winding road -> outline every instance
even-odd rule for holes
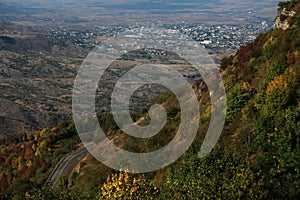
[[[68,176],[74,168],[75,166],[82,157],[88,153],[88,151],[87,149],[83,147],[84,148],[79,149],[72,153],[68,155],[61,159],[54,169],[52,173],[48,179],[46,183],[47,186],[51,186],[53,188],[56,186],[58,178],[62,175],[63,176]]]
[[[70,153],[62,158],[56,165],[48,179],[45,184],[47,186],[51,186],[49,187],[55,188],[55,187],[60,176],[64,176],[68,177],[79,161],[88,153],[88,149],[92,149],[92,147],[95,147],[93,142],[92,142],[86,145],[86,147],[82,147],[79,149],[75,151]],[[105,146],[111,144],[111,142],[115,141],[122,140],[122,134],[115,134],[114,137],[107,141],[103,141],[102,143],[98,143],[96,147],[103,147],[100,149],[106,149]],[[137,121],[140,122],[144,120],[144,117]]]

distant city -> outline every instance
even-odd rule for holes
[[[195,40],[200,42],[204,47],[213,51],[218,51],[218,49],[225,49],[232,52],[236,51],[239,47],[244,45],[254,40],[259,33],[266,32],[274,26],[274,21],[262,19],[258,19],[251,24],[247,24],[241,25],[237,24],[209,25],[198,25],[178,24],[158,25],[161,27],[174,30],[178,30],[183,33],[188,35]],[[92,48],[104,40],[107,36],[111,36],[133,28],[138,28],[146,25],[144,23],[143,25],[136,23],[132,24],[112,26],[100,26],[94,27],[90,29],[80,31],[76,30],[59,29],[59,28],[51,30],[51,34],[56,38],[61,39],[65,39],[70,41],[77,46],[80,46],[86,48]]]

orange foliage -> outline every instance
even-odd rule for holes
[[[279,90],[279,89],[281,90],[287,87],[287,83],[282,75],[278,75],[280,76],[276,76],[273,81],[271,81],[268,85],[266,92],[267,94],[273,91],[274,90]]]

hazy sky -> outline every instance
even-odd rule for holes
[[[232,13],[239,14],[239,16],[245,15],[246,18],[251,13],[271,19],[274,19],[276,15],[276,10],[279,0],[0,0],[2,7],[0,7],[0,14],[10,14],[15,13],[17,14],[22,13],[31,14],[56,13],[80,16],[85,16],[92,12],[96,12],[95,14],[106,16],[107,14],[132,13],[136,11],[140,13],[171,14],[181,11],[195,13],[204,11],[210,14],[213,12],[217,14],[222,12],[225,13]]]
[[[0,0],[0,2],[12,3],[22,5],[28,5],[26,6],[35,5],[58,5],[63,4],[65,5],[69,4],[88,5],[94,4],[99,5],[114,5],[119,4],[117,5],[139,4],[154,4],[175,5],[173,4],[180,5],[196,5],[201,6],[201,4],[210,3],[221,3],[219,2],[226,4],[239,4],[243,3],[259,5],[260,4],[264,4],[267,2],[272,3],[276,3],[276,4],[280,1],[276,0]]]

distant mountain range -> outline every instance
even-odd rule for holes
[[[214,8],[216,9],[225,8],[229,6],[233,9],[237,9],[245,6],[246,5],[252,7],[263,9],[265,8],[277,6],[278,2],[277,0],[268,0],[264,1],[250,0],[245,1],[237,0],[187,0],[183,1],[177,0],[168,0],[164,1],[160,0],[102,0],[89,0],[85,1],[73,0],[68,0],[64,1],[60,0],[52,0],[54,1],[46,0],[41,1],[35,0],[28,1],[8,0],[3,0],[0,4],[0,9],[1,13],[18,13],[26,11],[30,13],[40,12],[57,11],[64,9],[76,8],[87,9],[95,7],[102,7],[109,10],[121,9],[136,10],[153,10],[151,9],[160,10],[165,10],[198,9],[202,10]]]
[[[34,0],[28,1],[8,0],[4,0],[0,2],[0,20],[13,21],[30,21],[36,24],[38,19],[44,21],[57,21],[71,23],[86,22],[102,24],[116,24],[134,22],[157,21],[157,20],[174,23],[183,21],[187,22],[206,23],[210,24],[213,23],[225,24],[232,23],[241,23],[241,18],[249,18],[245,21],[249,23],[254,23],[254,19],[258,17],[267,20],[272,20],[277,16],[273,11],[277,8],[278,0],[267,0],[265,1],[251,0],[244,1],[240,0],[189,0],[185,1],[173,0],[161,1],[163,0],[110,0],[89,0],[85,1],[73,0],[68,0],[64,1],[60,0],[46,0],[42,1]]]

